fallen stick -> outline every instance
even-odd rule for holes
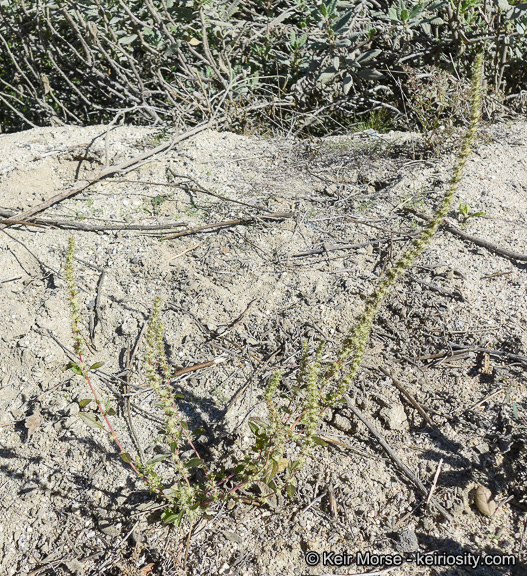
[[[175,234],[163,237],[164,240],[168,240],[193,234],[206,230],[218,228],[223,228],[233,226],[240,224],[246,224],[265,219],[280,219],[294,217],[294,212],[278,212],[280,213],[275,213],[256,216],[211,224],[194,228]]]
[[[15,221],[10,220],[0,219],[0,224],[4,224],[11,225],[15,224],[28,226],[39,227],[45,227],[43,226],[32,222],[15,220]],[[5,216],[7,215],[2,212],[6,212],[4,211],[0,211],[0,216]]]
[[[375,244],[388,243],[394,241],[406,240],[413,237],[413,235],[407,235],[391,238],[384,238],[376,239],[361,243],[355,244],[326,245],[296,254],[292,255],[294,258],[312,255],[322,254],[330,251],[343,250],[356,249]]]
[[[169,168],[169,170],[174,177],[178,177],[185,178],[195,184],[198,188],[193,188],[185,184],[187,183],[178,184],[166,182],[152,182],[137,180],[121,179],[121,178],[109,180],[108,183],[126,183],[147,186],[160,186],[179,189],[192,192],[201,193],[229,202],[253,208],[255,208],[270,212],[270,210],[262,206],[256,204],[252,204],[223,196],[212,192],[206,189],[195,180],[188,176],[178,175]]]
[[[527,262],[527,254],[518,253],[498,246],[487,241],[465,233],[456,227],[446,222],[442,225],[447,230],[465,240],[496,253],[505,257],[521,261]]]
[[[390,378],[393,384],[405,397],[421,416],[430,426],[434,427],[434,423],[412,395],[408,392],[400,381],[396,378],[387,370],[383,367],[379,365],[378,369],[383,373],[389,378]]]
[[[496,356],[500,357],[503,356],[527,366],[527,357],[504,351],[479,347],[474,347],[461,345],[451,342],[446,343],[453,348],[458,349],[455,351],[466,352],[481,352],[486,353],[492,356]]]
[[[458,291],[450,292],[435,284],[428,282],[416,277],[411,274],[407,275],[414,281],[429,288],[434,291],[444,296],[463,301],[465,301],[465,297]]]
[[[175,378],[187,373],[192,372],[208,367],[218,364],[227,360],[227,358],[225,357],[220,356],[212,360],[198,364],[183,368],[171,374],[171,378]]]
[[[468,234],[464,232],[455,226],[445,221],[444,221],[441,226],[450,232],[459,237],[474,244],[487,249],[499,255],[512,259],[527,262],[527,254],[518,253],[498,246],[485,240]],[[430,220],[427,216],[416,210],[411,208],[406,208],[405,211],[413,214],[426,221]]]
[[[202,241],[198,243],[197,243],[183,251],[174,256],[170,257],[167,261],[167,262],[171,262],[176,259],[188,253],[198,247],[204,242]],[[172,264],[170,265],[174,265],[176,264]]]
[[[153,231],[168,230],[188,225],[183,222],[175,222],[164,224],[149,225],[127,224],[93,224],[81,222],[43,218],[32,218],[31,222],[26,221],[0,220],[0,223],[4,223],[10,226],[15,224],[38,227],[52,226],[85,231],[102,231],[121,230],[126,231],[130,230],[147,231]],[[0,209],[0,216],[7,218],[16,215],[16,211]]]

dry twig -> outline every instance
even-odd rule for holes
[[[367,427],[370,432],[377,440],[381,446],[396,465],[413,484],[426,496],[428,496],[429,492],[421,481],[397,456],[394,451],[379,432],[375,428],[373,425],[362,413],[355,405],[349,396],[345,393],[344,397],[347,403],[347,406],[360,421]],[[442,514],[444,518],[450,521],[454,521],[453,516],[440,504],[434,499],[430,499],[436,509]]]

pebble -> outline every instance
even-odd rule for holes
[[[79,413],[79,406],[76,402],[72,402],[66,406],[65,411],[64,411],[66,416],[77,416]]]
[[[381,410],[379,415],[389,429],[394,430],[404,430],[408,429],[408,423],[406,415],[404,408],[401,404],[396,404],[388,408],[384,408]]]
[[[407,553],[416,552],[419,548],[419,544],[417,536],[415,532],[411,529],[407,529],[399,534],[398,539],[396,546],[397,551],[401,553]]]

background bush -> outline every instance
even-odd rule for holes
[[[36,126],[64,123],[84,125],[110,122],[118,113],[125,114],[128,123],[188,126],[216,117],[223,127],[233,130],[276,130],[290,134],[332,134],[368,118],[377,127],[414,124],[428,131],[445,119],[463,122],[463,88],[477,50],[484,49],[489,115],[496,104],[521,107],[527,85],[527,3],[503,0],[426,0],[422,2],[379,0],[356,0],[352,2],[289,0],[0,0],[0,128],[5,132]]]

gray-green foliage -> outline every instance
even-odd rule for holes
[[[396,120],[403,111],[401,93],[409,69],[419,70],[426,65],[435,65],[464,78],[479,44],[484,41],[488,85],[509,94],[527,86],[526,2],[501,0],[425,0],[421,2],[381,0],[350,1],[264,0],[34,0],[0,0],[0,125],[5,130],[61,122],[83,124],[106,122],[126,109],[128,122],[189,125],[215,116],[228,128],[258,127],[263,121],[267,126],[326,133],[384,106]]]

